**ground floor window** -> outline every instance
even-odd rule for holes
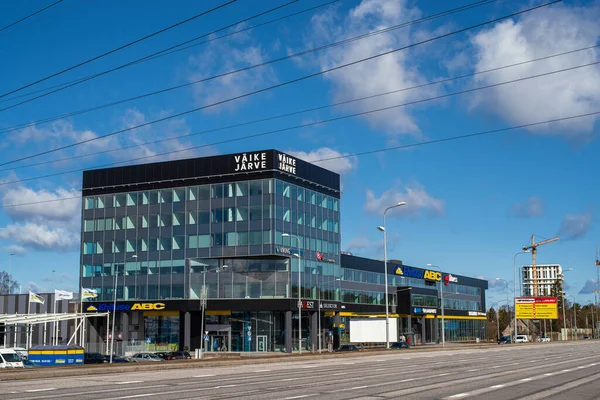
[[[175,315],[150,315],[144,316],[144,330],[146,342],[149,351],[174,351],[179,350],[179,346],[180,340],[179,336],[180,330],[180,321],[179,314]]]

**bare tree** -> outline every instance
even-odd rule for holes
[[[18,290],[19,284],[17,281],[13,280],[12,276],[6,271],[0,271],[0,295],[12,294]]]

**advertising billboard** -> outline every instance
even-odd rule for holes
[[[558,319],[558,309],[557,298],[553,297],[518,297],[516,300],[516,318],[521,319]]]

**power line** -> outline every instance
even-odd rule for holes
[[[509,127],[477,132],[475,133],[459,135],[440,139],[436,139],[409,144],[389,147],[333,157],[310,161],[312,163],[318,163],[340,159],[355,157],[415,147],[446,142],[482,136],[498,133],[538,126],[552,123],[561,122],[598,115],[600,114],[600,110],[598,111],[565,117],[513,126]],[[80,199],[80,196],[69,197],[50,200],[44,200],[33,202],[5,205],[1,205],[0,208],[8,208],[31,205],[41,204],[67,200]],[[94,187],[93,189],[98,189],[104,187]],[[163,181],[157,181],[153,183],[159,183]],[[81,193],[81,188],[77,190]]]
[[[498,0],[482,0],[456,8],[389,27],[384,28],[317,47],[242,68],[215,75],[205,78],[179,85],[117,101],[49,118],[42,120],[42,123],[50,122],[59,119],[85,113],[152,96],[165,93],[212,80],[261,67],[305,55],[366,38],[408,26],[432,20],[441,17],[468,10],[473,8],[492,3]],[[82,83],[88,80],[141,62],[160,57],[198,45],[207,43],[211,40],[208,40],[194,45],[164,53],[167,49],[120,66],[86,78],[82,78],[69,84],[61,84],[59,88],[52,91],[0,109],[1,112],[24,104]],[[19,125],[19,127],[27,126],[32,123]],[[324,4],[329,5],[334,2]]]
[[[300,0],[294,0],[292,1],[236,22],[227,26],[193,38],[159,51],[103,72],[95,74],[49,87],[6,99],[0,101],[1,103],[43,92],[58,88],[67,88],[86,81],[130,66],[139,64],[184,50],[245,32],[298,15],[336,3],[342,0],[334,0],[305,9],[274,19],[225,34],[220,36],[209,37],[219,32],[223,31],[282,8],[297,2]],[[15,107],[56,92],[56,90],[43,96],[38,96],[25,102],[14,104],[8,108]],[[209,36],[207,40],[184,47],[187,44]],[[2,111],[8,109],[0,109]]]
[[[0,172],[4,171],[20,169],[66,161],[131,149],[138,147],[170,141],[230,129],[242,127],[258,123],[265,122],[310,112],[318,111],[330,108],[393,94],[424,87],[453,81],[474,76],[527,64],[600,47],[600,44],[545,56],[520,62],[478,71],[470,73],[428,82],[414,86],[407,87],[376,94],[315,107],[291,112],[254,120],[239,123],[222,127],[157,140],[135,144],[118,148],[74,156],[66,157],[59,159],[45,161],[37,163],[24,165],[11,168],[0,169]]]
[[[220,9],[236,2],[238,0],[229,0],[229,1],[218,6],[198,14],[172,25],[121,46],[87,60],[35,81],[0,95],[0,98],[2,98],[37,84],[65,73],[114,53],[136,44],[153,37],[179,26]]]
[[[27,97],[34,93],[47,92],[28,99],[11,105],[1,109],[0,112],[8,110],[61,91],[110,73],[160,57],[177,51],[179,47],[202,38],[209,37],[214,34],[246,22],[295,3],[300,0],[291,0],[293,1],[278,6],[237,22],[175,45],[143,57],[107,70],[84,77],[25,94],[2,100],[0,102],[5,102],[22,97]],[[209,39],[199,44],[202,44],[243,32],[240,30],[229,34],[214,38]],[[335,0],[325,4],[310,8],[310,10],[334,3],[341,0]]]
[[[62,2],[64,0],[59,0],[55,2],[24,17],[12,23],[1,28],[0,27],[0,32],[1,32],[10,28],[46,10]]]
[[[501,86],[509,84],[551,75],[558,73],[600,64],[600,61],[567,68],[503,82],[446,94],[395,105],[370,110],[312,122],[274,130],[233,138],[211,143],[179,149],[148,156],[139,157],[122,161],[108,163],[93,167],[88,169],[95,169],[121,164],[134,162],[183,152],[207,147],[270,135],[274,134],[323,124],[371,114],[379,112],[386,111],[405,106],[418,104],[482,90]],[[0,186],[59,176],[71,173],[76,173],[88,170],[86,169],[75,169],[77,170],[64,171],[46,175],[16,180],[12,181],[0,182]]]
[[[2,166],[48,154],[94,141],[150,125],[186,115],[202,110],[220,105],[291,84],[305,80],[367,61],[371,60],[403,50],[461,33],[531,11],[539,9],[563,1],[561,0],[554,0],[554,1],[537,6],[468,27],[421,41],[365,58],[361,59],[297,78],[264,88],[207,105],[199,107],[161,118],[138,125],[88,139],[66,145],[9,161],[0,164]]]
[[[311,162],[315,163],[329,161],[337,159],[360,156],[388,151],[439,143],[487,135],[497,133],[527,128],[546,124],[566,121],[581,118],[599,115],[600,111],[593,112],[566,117],[514,126],[510,127],[478,132],[474,133],[439,139],[430,140],[422,142],[379,149],[355,153],[337,157],[332,157]]]

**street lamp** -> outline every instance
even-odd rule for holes
[[[438,269],[440,272],[440,277],[442,278],[439,283],[440,289],[440,300],[441,304],[442,322],[442,330],[441,328],[442,336],[442,347],[445,347],[445,327],[444,310],[443,289],[443,274],[441,269],[438,265],[427,264],[428,267]]]
[[[321,333],[322,333],[321,328],[321,286],[327,285],[328,284],[332,282],[341,281],[341,279],[339,278],[335,278],[334,280],[330,280],[326,282],[321,284],[318,289],[318,342],[318,352],[321,353],[322,342]]]
[[[385,302],[386,324],[386,330],[385,334],[386,338],[386,349],[389,349],[389,312],[388,289],[388,279],[387,256],[387,242],[386,219],[386,214],[388,210],[398,207],[406,205],[406,202],[402,201],[396,204],[385,209],[383,215],[383,226],[378,226],[377,229],[383,233],[384,237],[384,274],[385,296]]]
[[[302,307],[301,294],[302,290],[301,283],[301,267],[300,244],[300,240],[297,236],[286,233],[282,233],[282,237],[289,237],[297,239],[297,246],[298,252],[292,256],[298,257],[298,309],[299,315],[298,313],[299,329],[299,354],[302,354],[302,338],[301,317],[302,319],[301,313]]]
[[[517,280],[516,259],[517,255],[521,254],[525,254],[530,252],[530,250],[525,250],[515,254],[513,259],[514,275],[514,312],[515,310],[514,319],[514,340],[516,340],[516,336],[518,335],[517,328],[517,307],[516,303],[517,295]]]
[[[112,319],[111,342],[111,349],[109,357],[109,363],[113,363],[114,344],[115,326],[116,307],[117,295],[117,283],[118,271],[115,267],[114,274],[113,299],[113,311]],[[132,255],[132,256],[124,260],[124,267],[125,269],[125,264],[127,260],[132,259],[137,259],[137,255]],[[123,270],[124,280],[125,278],[125,273]]]

